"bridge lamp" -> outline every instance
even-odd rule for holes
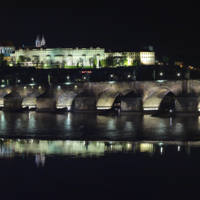
[[[178,146],[178,151],[180,151],[180,146]]]

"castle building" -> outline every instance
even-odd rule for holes
[[[134,61],[137,61],[137,64],[140,65],[155,65],[155,52],[154,52],[147,50],[141,50],[143,51],[129,52],[106,52],[105,54],[105,58],[106,58],[110,56],[111,56],[115,58],[119,58],[125,56],[127,59],[127,64],[128,66],[132,66]]]
[[[4,55],[4,59],[8,61],[10,61],[10,56],[13,51],[15,51],[15,48],[12,42],[10,41],[4,41],[0,42],[0,53],[3,53]]]
[[[21,63],[25,66],[34,66],[43,65],[43,67],[51,67],[56,65],[56,67],[69,68],[75,66],[86,68],[92,67],[95,62],[96,68],[100,68],[100,61],[105,59],[110,56],[116,58],[120,58],[125,56],[127,59],[127,65],[130,66],[134,64],[132,63],[136,60],[138,65],[155,65],[155,52],[150,50],[146,50],[131,52],[105,52],[105,48],[98,48],[100,47],[95,48],[89,47],[91,48],[50,48],[46,46],[46,41],[43,35],[41,40],[39,35],[38,35],[35,42],[35,46],[29,47],[24,47],[17,50],[13,53],[11,53],[11,62],[15,63],[19,61],[20,56],[25,57],[25,62]]]
[[[98,48],[80,48],[76,47],[75,49],[73,48],[50,48],[46,46],[45,47],[46,43],[44,36],[43,36],[41,40],[39,35],[38,35],[35,42],[35,46],[33,47],[24,47],[17,50],[15,50],[15,52],[11,54],[12,62],[17,62],[20,56],[24,56],[25,60],[24,65],[27,66],[34,66],[38,63],[43,64],[47,66],[51,65],[52,63],[61,67],[64,66],[64,67],[77,66],[88,67],[93,66],[94,60],[96,60],[96,67],[99,68],[99,61],[105,58],[105,49],[97,47]]]

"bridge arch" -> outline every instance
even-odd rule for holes
[[[77,95],[77,93],[73,91],[64,91],[64,92],[59,95],[61,96],[59,96],[56,104],[56,108],[67,108],[69,111],[72,107],[72,105],[74,100]]]
[[[23,98],[22,105],[23,108],[28,107],[29,109],[32,108],[36,108],[36,101],[37,97],[41,94],[38,92],[33,90],[31,91]]]
[[[97,102],[96,107],[99,110],[107,110],[112,108],[115,101],[118,96],[122,94],[119,91],[115,90],[106,90],[99,98]]]
[[[146,99],[143,104],[143,109],[144,111],[148,111],[159,110],[159,108],[161,104],[162,101],[166,95],[170,93],[175,94],[168,88],[154,88],[153,90]]]

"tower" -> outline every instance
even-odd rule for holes
[[[43,34],[41,42],[41,46],[45,46],[46,42]]]
[[[41,42],[39,34],[38,35],[36,39],[36,47],[41,47]]]

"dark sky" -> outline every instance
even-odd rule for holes
[[[17,48],[23,44],[28,45],[34,45],[37,34],[44,35],[48,46],[57,47],[77,46],[82,45],[97,47],[124,47],[129,49],[137,46],[150,45],[156,46],[156,49],[163,53],[192,54],[199,52],[200,34],[200,27],[199,23],[200,17],[200,11],[198,1],[170,1],[148,1],[150,0],[128,1],[123,0],[119,1],[87,0],[45,1],[13,1],[8,1],[1,4],[1,8],[0,17],[1,23],[0,40],[11,40]]]

